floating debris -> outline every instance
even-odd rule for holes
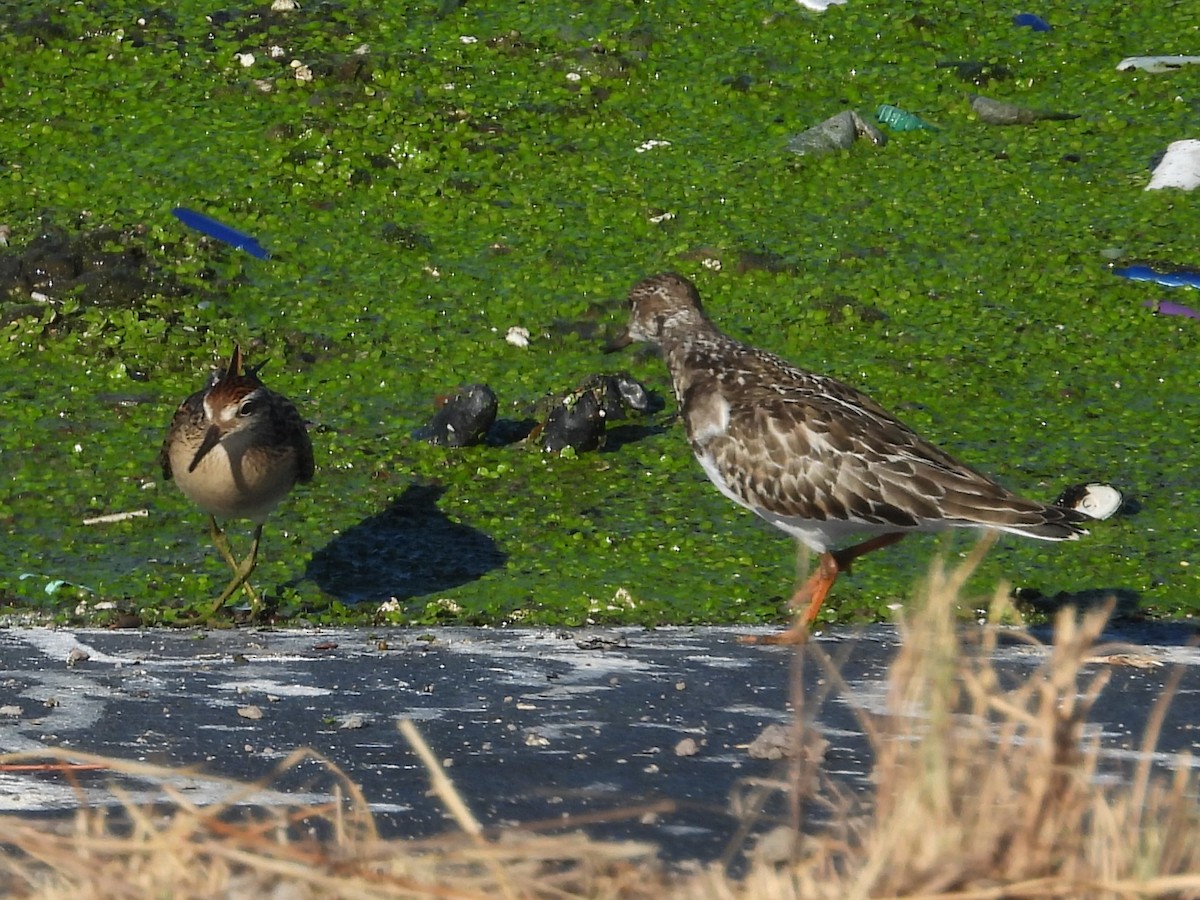
[[[1064,121],[1079,118],[1078,114],[1052,111],[1035,110],[996,100],[975,94],[969,94],[971,107],[983,122],[995,125],[1015,125],[1030,124],[1040,121]]]
[[[1076,510],[1096,520],[1108,519],[1124,506],[1124,497],[1121,491],[1108,484],[1094,482],[1074,485],[1065,489],[1054,502],[1055,506]]]
[[[462,447],[474,445],[483,441],[496,418],[498,407],[497,397],[486,384],[472,384],[463,387],[453,396],[441,400],[439,408],[429,423],[413,432],[413,437],[439,446]]]
[[[1200,64],[1200,56],[1163,55],[1165,56],[1149,56],[1129,57],[1122,60],[1116,66],[1118,71],[1140,70],[1149,73],[1156,74],[1175,71],[1189,65]]]
[[[1005,66],[995,62],[975,61],[962,61],[945,60],[936,62],[935,67],[953,69],[958,77],[964,81],[970,81],[977,85],[982,86],[994,80],[1009,80],[1012,76],[1012,71]]]
[[[505,337],[506,342],[518,348],[528,348],[530,341],[530,333],[528,329],[522,326],[512,326],[507,331]]]
[[[1114,274],[1127,279],[1137,281],[1148,281],[1170,287],[1187,287],[1200,288],[1200,271],[1184,269],[1168,272],[1159,272],[1146,265],[1136,265],[1118,269],[1112,269]]]
[[[81,524],[86,525],[108,524],[126,521],[134,518],[145,517],[149,515],[148,509],[143,508],[124,512],[114,513],[95,516],[83,519]]]
[[[815,12],[823,12],[833,5],[838,5],[845,4],[848,0],[795,0],[799,5]]]
[[[1191,190],[1200,185],[1200,140],[1189,139],[1171,142],[1155,167],[1150,181],[1144,190],[1156,190],[1166,188],[1178,188],[1184,190]]]
[[[217,240],[244,251],[260,259],[267,259],[271,256],[260,244],[258,239],[224,224],[208,216],[184,207],[176,207],[171,211],[179,220],[189,227]]]
[[[854,110],[845,110],[810,128],[805,131],[790,138],[787,144],[788,150],[799,155],[819,154],[850,148],[858,137],[865,137],[878,146],[886,145],[886,135]]]
[[[1015,26],[1020,27],[1027,27],[1036,32],[1048,32],[1053,30],[1051,25],[1038,15],[1029,13],[1021,13],[1013,16],[1012,21]]]
[[[1200,312],[1190,307],[1168,301],[1154,300],[1148,300],[1143,302],[1143,306],[1151,309],[1157,314],[1161,315],[1178,316],[1200,320]]]
[[[877,109],[875,115],[878,121],[897,131],[938,130],[938,126],[926,122],[914,114],[895,106],[887,104],[882,104]]]

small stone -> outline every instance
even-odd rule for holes
[[[258,720],[263,718],[264,714],[261,708],[255,705],[237,707],[237,715],[243,718],[253,720]]]
[[[438,446],[457,447],[471,446],[482,442],[495,421],[498,409],[498,400],[493,391],[485,384],[471,384],[461,388],[452,396],[444,400],[431,421],[413,433],[414,437]]]
[[[767,726],[750,744],[747,749],[748,755],[752,758],[757,759],[776,760],[792,756],[793,750],[792,730],[790,726],[778,724],[772,724]]]
[[[545,736],[531,731],[526,734],[525,739],[525,745],[529,747],[545,747],[549,746],[550,742]]]
[[[674,748],[675,755],[679,757],[691,757],[696,755],[699,751],[699,746],[693,737],[686,737],[679,741]]]

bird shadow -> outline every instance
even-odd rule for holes
[[[392,598],[403,599],[444,590],[478,579],[489,571],[503,566],[508,557],[491,537],[472,527],[450,520],[436,505],[446,488],[439,485],[413,484],[385,509],[346,530],[314,554],[305,573],[326,593],[346,603]]]

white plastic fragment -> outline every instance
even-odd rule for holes
[[[1118,71],[1140,70],[1149,73],[1161,73],[1173,71],[1191,64],[1200,64],[1200,56],[1163,55],[1165,56],[1151,56],[1129,57],[1121,60],[1116,67]]]
[[[847,0],[797,0],[798,4],[810,10],[817,12],[823,12],[832,5],[837,5],[844,4]]]
[[[248,52],[236,53],[234,56],[235,60],[244,68],[249,68],[255,64],[255,54]]]
[[[507,331],[505,337],[506,342],[516,347],[525,348],[529,346],[530,340],[530,333],[528,329],[521,326],[512,326]]]
[[[1200,185],[1200,140],[1189,139],[1172,142],[1168,147],[1163,157],[1152,173],[1152,177],[1144,190],[1155,190],[1165,188],[1177,188],[1190,191]]]

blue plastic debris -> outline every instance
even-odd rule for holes
[[[1136,281],[1150,281],[1164,286],[1175,287],[1187,287],[1200,288],[1200,271],[1190,271],[1158,272],[1148,266],[1138,265],[1119,269],[1113,269],[1113,273],[1121,277]]]
[[[1027,27],[1037,32],[1050,32],[1052,28],[1044,19],[1037,15],[1029,13],[1022,13],[1013,16],[1012,20],[1014,25],[1020,27]]]
[[[184,207],[176,207],[171,212],[184,224],[208,236],[242,250],[260,259],[268,259],[271,255],[260,245],[259,240],[205,215]]]

